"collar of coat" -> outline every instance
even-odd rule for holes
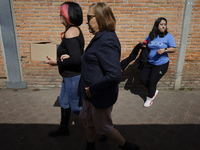
[[[93,42],[94,41],[98,39],[103,35],[108,32],[110,31],[100,31],[102,32],[98,32],[98,34],[96,34],[90,42],[87,47],[89,47]]]

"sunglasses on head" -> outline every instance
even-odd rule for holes
[[[94,17],[96,16],[94,15],[87,15],[87,18],[88,24],[90,20]]]

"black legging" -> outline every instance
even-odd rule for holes
[[[146,86],[148,90],[148,95],[146,95],[150,98],[152,98],[154,96],[156,89],[158,81],[160,80],[167,71],[168,70],[169,62],[165,63],[167,64],[160,65],[158,66],[149,64],[149,63],[144,64],[144,65],[141,71],[140,76],[140,82]]]

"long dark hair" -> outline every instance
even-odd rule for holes
[[[167,28],[166,29],[164,32],[160,32],[158,28],[159,25],[162,20],[165,20],[167,25],[167,20],[163,17],[161,17],[157,19],[154,24],[153,28],[150,33],[149,36],[152,41],[156,36],[163,37],[168,33]]]

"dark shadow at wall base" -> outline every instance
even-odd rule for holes
[[[3,150],[84,150],[86,145],[86,140],[85,131],[81,121],[77,118],[75,118],[79,116],[72,116],[72,120],[74,119],[79,122],[69,126],[71,135],[67,137],[63,136],[53,138],[48,136],[49,131],[55,130],[60,126],[51,124],[0,124],[0,149]],[[135,143],[141,147],[141,150],[199,150],[200,146],[200,125],[195,124],[179,125],[162,125],[150,124],[148,125],[115,125],[115,126],[127,141]],[[103,143],[99,142],[101,135],[96,135],[96,144],[97,150],[120,150],[117,145],[109,140]]]

